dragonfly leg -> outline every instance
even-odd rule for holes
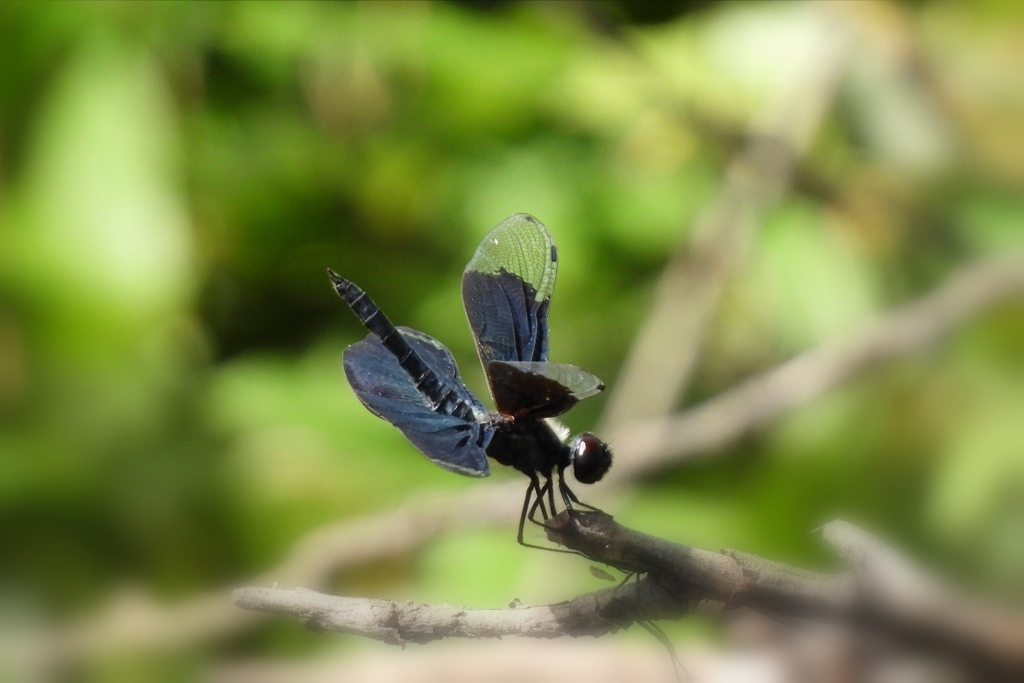
[[[565,549],[542,546],[526,542],[524,538],[525,524],[527,520],[539,526],[544,526],[544,522],[549,518],[547,509],[544,503],[545,494],[551,498],[552,484],[550,479],[546,480],[545,485],[541,485],[539,479],[536,475],[532,475],[530,484],[525,497],[519,524],[517,539],[518,543],[525,547],[563,553],[580,554],[575,551]],[[544,520],[538,520],[536,516],[539,509]]]
[[[554,493],[553,478],[549,476],[546,483],[548,497],[549,507],[550,505],[551,516],[555,516],[556,512],[554,497]]]
[[[531,481],[526,493],[519,522],[517,540],[520,545],[529,546],[524,540],[524,530],[525,524],[528,518],[531,522],[537,523],[534,517],[538,504],[542,500],[542,496],[540,495],[539,482],[535,475],[530,477]],[[534,499],[534,493],[539,494]],[[533,500],[533,504],[531,508],[531,500]]]
[[[545,496],[550,496],[551,484],[550,480],[546,480],[542,487],[537,478],[533,485],[536,494],[536,498],[530,510],[528,518],[532,522],[539,525],[543,525],[550,517],[553,512],[553,507],[551,511],[549,515],[549,510],[545,503]],[[540,512],[540,520],[536,516],[538,509]]]
[[[571,513],[576,507],[595,512],[602,513],[600,509],[581,501],[568,485],[560,473],[559,480],[559,489],[563,499],[566,509]]]

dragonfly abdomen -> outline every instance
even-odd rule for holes
[[[338,294],[350,307],[364,326],[379,339],[381,343],[397,360],[413,381],[417,388],[431,403],[432,409],[468,419],[472,414],[472,408],[459,398],[451,388],[447,386],[410,345],[401,332],[387,317],[377,304],[357,285],[328,268],[328,273]]]

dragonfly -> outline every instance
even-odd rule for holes
[[[589,431],[568,439],[568,432],[552,419],[605,388],[600,378],[576,366],[549,361],[548,313],[557,270],[557,251],[547,227],[536,218],[522,212],[505,219],[484,237],[461,278],[463,302],[495,407],[490,412],[462,381],[453,355],[441,342],[420,331],[394,324],[362,289],[329,268],[327,272],[336,291],[369,331],[367,338],[348,347],[343,354],[344,372],[357,397],[371,413],[391,423],[430,460],[445,469],[467,476],[482,477],[490,473],[488,458],[525,474],[530,479],[519,520],[517,540],[522,546],[541,547],[523,541],[527,521],[541,525],[556,515],[555,490],[570,515],[576,507],[597,510],[579,500],[567,481],[567,470],[582,485],[597,482],[609,471],[613,459],[610,447]]]

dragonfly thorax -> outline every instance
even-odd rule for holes
[[[568,448],[548,423],[536,420],[511,421],[505,423],[503,429],[496,429],[486,451],[488,456],[501,464],[512,467],[529,476],[540,474],[545,476],[556,470],[561,470],[570,464],[571,460]]]

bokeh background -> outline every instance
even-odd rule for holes
[[[230,588],[277,568],[310,534],[417,499],[495,485],[442,472],[356,401],[340,369],[340,352],[365,333],[328,285],[326,265],[360,283],[396,321],[433,334],[453,350],[470,385],[486,396],[459,296],[460,273],[485,231],[514,212],[532,212],[549,226],[560,249],[560,273],[552,308],[552,357],[588,368],[614,389],[667,263],[693,240],[693,227],[718,198],[730,164],[786,107],[817,101],[779,195],[766,200],[716,299],[683,407],[696,404],[803,351],[856,332],[884,311],[912,302],[975,260],[1024,249],[1024,12],[1016,1],[795,3],[685,2],[3,3],[0,13],[0,630],[11,680],[302,680],[303,662],[329,667],[423,655],[338,636],[312,634],[287,619],[240,618],[226,597]],[[856,519],[983,593],[1021,598],[1024,567],[1024,305],[1019,297],[971,318],[935,346],[871,369],[765,429],[700,460],[666,464],[597,501],[630,526],[704,548],[732,547],[809,567],[828,567],[827,553],[810,531],[833,516]],[[581,559],[527,550],[514,544],[514,516],[503,526],[439,534],[420,548],[331,573],[320,589],[345,594],[491,607],[556,601],[603,586]],[[665,626],[683,648],[722,641],[714,623],[695,619]],[[598,425],[609,398],[600,395],[565,417],[574,431]],[[602,642],[664,656],[652,641],[626,633]],[[469,653],[481,643],[436,646]],[[645,416],[643,399],[633,396],[633,415]]]

